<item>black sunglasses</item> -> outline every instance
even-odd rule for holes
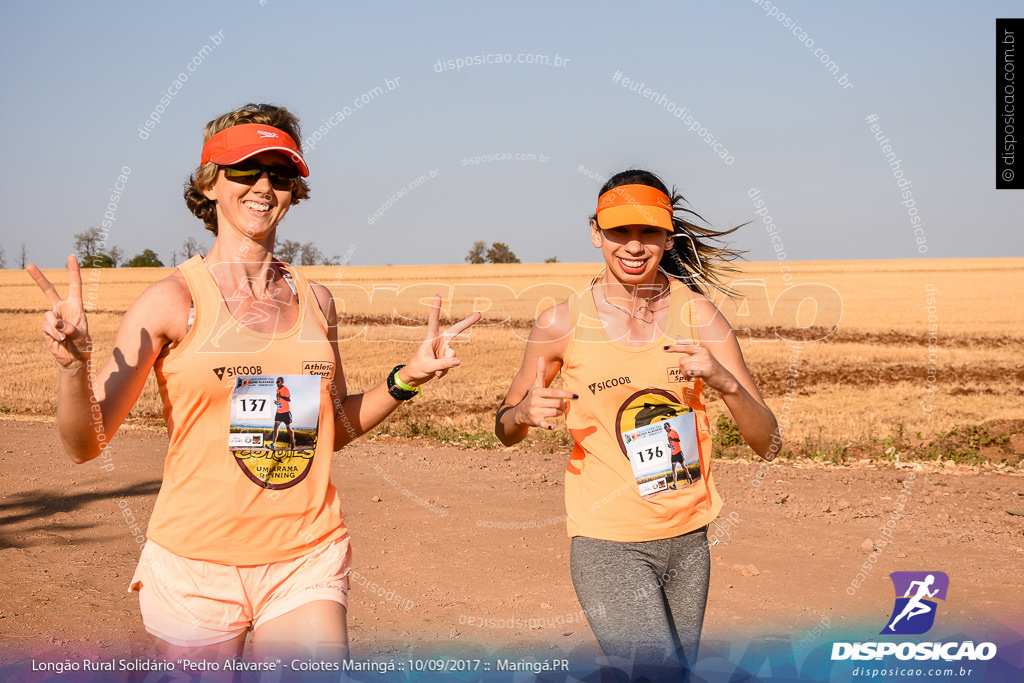
[[[252,161],[245,161],[234,165],[222,166],[226,178],[234,182],[252,186],[266,173],[273,188],[279,191],[290,191],[294,190],[299,174],[299,170],[291,166],[281,165],[265,165]]]

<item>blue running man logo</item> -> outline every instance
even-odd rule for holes
[[[949,583],[949,578],[946,573],[938,571],[902,571],[890,573],[890,577],[893,582],[896,596],[893,610],[887,626],[879,633],[882,635],[893,634],[914,635],[923,634],[932,628],[937,610],[937,600],[946,600]]]

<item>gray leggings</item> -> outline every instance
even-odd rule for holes
[[[710,558],[706,526],[675,538],[643,542],[616,542],[577,536],[571,542],[571,574],[579,602],[588,615],[588,621],[605,655],[620,657],[657,668],[690,667],[696,658],[706,605],[710,574]]]

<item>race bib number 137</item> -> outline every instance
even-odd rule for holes
[[[322,377],[318,375],[251,375],[235,377],[231,400],[231,419],[228,436],[228,445],[238,465],[250,480],[262,487],[276,489],[287,488],[301,481],[308,471],[315,453],[318,436]]]
[[[233,422],[244,423],[263,423],[271,420],[276,412],[274,394],[256,394],[246,395],[242,394],[233,398]]]

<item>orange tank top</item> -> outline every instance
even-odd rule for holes
[[[601,327],[591,288],[569,298],[569,313],[575,325],[562,362],[563,388],[580,396],[569,402],[566,420],[575,444],[566,471],[565,493],[569,536],[585,536],[604,540],[636,542],[671,538],[702,527],[715,519],[723,504],[714,484],[710,466],[711,438],[701,380],[688,380],[678,369],[679,356],[665,352],[663,347],[679,337],[700,341],[693,320],[692,296],[686,286],[672,278],[668,327],[661,338],[643,347],[626,346],[611,340]],[[684,445],[682,463],[671,455],[675,445],[669,433],[676,432]]]
[[[174,553],[187,558],[239,566],[270,563],[299,557],[320,543],[342,537],[347,533],[337,491],[329,478],[334,438],[334,423],[330,390],[335,364],[326,321],[307,279],[290,269],[301,311],[293,328],[280,334],[261,334],[250,330],[231,316],[213,278],[199,255],[178,266],[191,292],[196,317],[185,338],[154,365],[170,439],[163,480],[148,529],[148,537]],[[276,382],[281,376],[289,388],[295,447],[290,446],[288,433],[271,444],[276,412]]]

